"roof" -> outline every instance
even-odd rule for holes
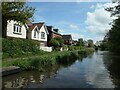
[[[46,23],[42,22],[39,22],[41,23],[33,23],[33,25],[37,25],[38,29],[42,29],[40,28]]]
[[[52,26],[47,26],[47,29],[49,33],[51,32],[55,34],[62,35],[59,33],[58,32],[59,29],[54,29],[54,27]]]
[[[48,31],[52,31],[53,26],[46,26]]]
[[[72,39],[72,36],[70,35],[62,35],[62,36],[64,40],[68,40]]]
[[[29,30],[33,30],[35,27],[36,26],[37,26],[39,30],[43,25],[45,23],[31,23],[33,24],[28,24]]]
[[[35,27],[37,25],[35,25],[31,24],[33,25],[28,25],[30,31],[31,30],[32,31]]]

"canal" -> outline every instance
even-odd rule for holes
[[[21,87],[28,88],[120,88],[120,56],[116,55],[113,54],[106,51],[98,51],[86,57],[82,57],[81,59],[76,60],[72,62],[67,63],[63,65],[56,65],[51,68],[47,68],[46,71],[47,72],[31,71],[23,71],[19,73],[16,74],[3,77],[3,88],[10,88],[12,87],[17,88]]]

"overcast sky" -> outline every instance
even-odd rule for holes
[[[105,33],[112,27],[108,24],[114,20],[112,19],[114,18],[110,17],[110,13],[104,10],[106,9],[103,9],[110,6],[114,6],[114,4],[113,4],[107,0],[106,1],[108,2],[103,1],[105,2],[80,2],[78,1],[83,1],[81,0],[77,0],[78,2],[29,2],[26,4],[28,5],[36,8],[36,11],[34,15],[34,21],[37,22],[44,22],[48,25],[51,25],[55,27],[56,28],[58,28],[60,33],[63,34],[71,34],[74,40],[77,40],[78,38],[82,38],[86,40],[90,39],[94,40],[94,42],[98,40],[102,40],[105,34]],[[88,0],[86,1],[90,1],[92,0]],[[102,1],[104,0],[100,0]]]

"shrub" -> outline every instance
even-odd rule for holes
[[[39,51],[39,46],[40,48],[39,44],[40,45],[38,41],[31,40],[25,39],[11,38],[3,38],[2,40],[2,44],[3,58],[8,57],[16,57],[20,56],[25,55],[36,53],[40,52]]]
[[[64,40],[60,37],[55,37],[54,39],[58,41],[60,45],[60,47],[62,47],[64,42]]]

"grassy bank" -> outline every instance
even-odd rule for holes
[[[39,47],[40,49],[40,42],[33,40],[24,39],[14,38],[2,38],[2,53],[3,51],[2,59],[10,58],[14,58],[25,57],[31,55],[43,54],[46,52],[40,51]]]
[[[82,49],[77,51],[73,50],[75,51],[71,51],[55,52],[47,53],[43,55],[41,55],[38,57],[26,59],[21,59],[13,61],[3,61],[3,67],[10,66],[18,66],[23,70],[33,70],[35,69],[41,71],[45,71],[43,70],[47,67],[50,67],[56,64],[62,64],[73,61],[77,59],[82,55],[86,55],[94,51],[92,50],[94,49],[88,48],[84,49]]]

